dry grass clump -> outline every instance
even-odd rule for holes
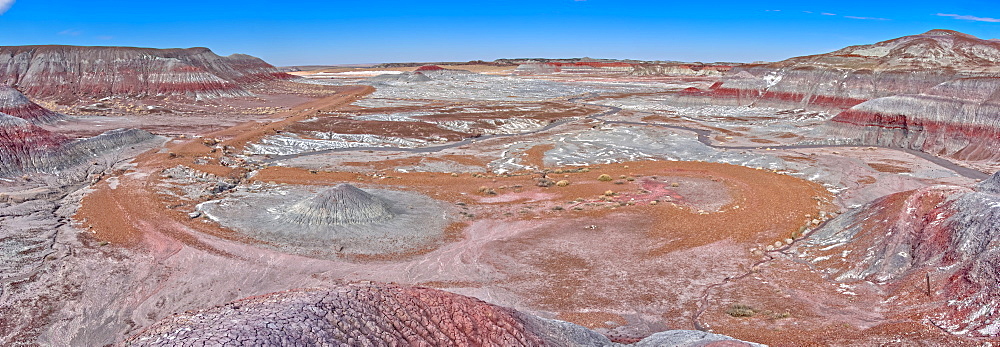
[[[605,182],[613,180],[612,179],[612,177],[610,175],[606,174],[600,174],[602,175],[598,176],[598,180],[601,181]]]
[[[742,304],[733,304],[726,310],[726,314],[727,314],[733,317],[751,317],[757,314],[757,310],[752,307],[748,305]]]

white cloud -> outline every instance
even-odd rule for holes
[[[877,20],[884,21],[891,20],[886,18],[871,17],[867,17],[849,16],[844,16],[845,18],[863,20]]]
[[[15,0],[0,0],[0,15],[1,15],[7,11],[14,4]]]
[[[962,20],[974,21],[987,22],[1000,23],[1000,19],[994,18],[984,17],[980,17],[968,15],[948,14],[940,13],[936,13],[937,16],[947,17],[951,17],[955,19]]]
[[[833,13],[823,12],[825,13],[821,13],[821,15],[828,16],[835,16],[837,15]]]
[[[72,29],[68,29],[58,32],[59,35],[63,35],[76,36],[80,35],[82,32],[78,30]]]

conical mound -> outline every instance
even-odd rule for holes
[[[362,224],[368,224],[387,220],[393,217],[388,204],[380,199],[349,184],[339,184],[315,196],[302,201],[290,207],[285,219],[298,224],[313,225]]]

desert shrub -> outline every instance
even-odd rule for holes
[[[605,181],[603,182],[611,181],[612,179],[612,177],[610,175],[606,174],[601,174],[598,178],[599,181]]]
[[[757,312],[754,308],[748,305],[742,304],[733,304],[726,310],[726,314],[727,314],[733,317],[750,317],[754,316]]]

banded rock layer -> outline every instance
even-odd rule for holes
[[[839,114],[831,120],[832,129],[841,135],[858,139],[865,144],[904,147],[965,160],[1000,160],[1000,78],[981,77],[957,79],[940,84],[921,94],[906,94],[874,99],[860,104]]]
[[[0,176],[4,176],[27,172],[45,172],[62,170],[81,163],[98,155],[112,150],[152,139],[153,135],[145,131],[134,129],[120,129],[109,131],[89,139],[72,140],[62,135],[41,128],[23,119],[0,113]]]
[[[776,63],[749,65],[734,68],[726,78],[708,91],[689,91],[684,99],[710,98],[714,101],[744,106],[748,105],[815,108],[830,110],[843,110],[871,99],[896,95],[922,93],[940,84],[957,78],[975,76],[988,76],[1000,74],[1000,43],[948,30],[933,30],[923,34],[909,36],[868,45],[851,46],[831,53],[793,58]]]
[[[45,124],[54,122],[60,120],[67,118],[60,114],[44,108],[30,100],[16,89],[6,86],[0,85],[0,113],[5,114],[23,119],[35,124]]]
[[[249,84],[280,79],[289,79],[293,77],[280,71],[258,58],[239,54],[223,57],[217,55],[207,48],[162,49],[124,47],[35,46],[0,46],[0,84],[10,85],[33,97],[58,97],[87,96],[91,97],[128,96],[185,95],[201,98],[251,95],[243,88]]]
[[[600,334],[570,323],[539,318],[510,309],[489,304],[476,299],[433,289],[385,284],[353,284],[326,289],[301,289],[248,298],[210,309],[176,315],[159,322],[124,341],[124,345],[141,346],[247,345],[262,346],[293,345],[332,346],[611,346],[616,345]],[[720,335],[694,331],[669,331],[656,334],[640,342],[638,346],[750,346],[754,345]]]
[[[842,282],[868,281],[883,286],[891,296],[930,295],[935,304],[926,314],[936,325],[952,333],[980,337],[994,337],[1000,334],[1000,193],[1000,174],[996,174],[973,190],[960,187],[936,186],[890,195],[837,217],[811,235],[803,251],[834,280]]]

